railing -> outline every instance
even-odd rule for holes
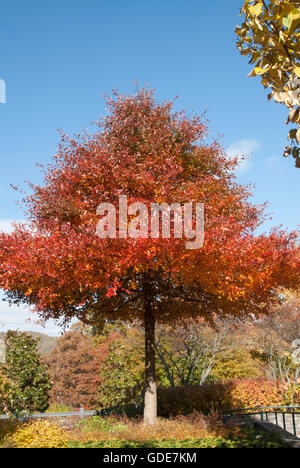
[[[244,420],[248,417],[256,419],[263,421],[271,422],[284,429],[290,432],[290,428],[295,437],[300,433],[300,406],[269,406],[267,407],[263,407],[247,408],[232,410],[224,411],[223,414],[224,418],[232,417],[237,416],[241,416]]]
[[[235,416],[240,417],[244,420],[248,418],[260,419],[262,421],[266,421],[274,423],[278,426],[288,431],[291,429],[294,435],[300,434],[300,406],[270,406],[266,407],[259,407],[230,410],[223,411],[223,417],[224,419]],[[46,413],[35,413],[30,415],[25,419],[44,418],[54,418],[77,417],[83,419],[88,416],[97,416],[95,415],[103,416],[109,413],[113,408],[98,411],[96,410],[86,410],[81,407],[78,411],[68,412]],[[11,418],[7,415],[0,415],[0,420],[6,420]],[[290,419],[291,423],[287,420]]]
[[[16,419],[22,419],[43,418],[54,418],[75,417],[79,417],[81,420],[88,416],[108,416],[112,413],[116,412],[119,413],[123,413],[122,407],[116,406],[111,407],[99,409],[100,410],[86,410],[82,407],[75,411],[67,412],[54,412],[36,413],[30,414],[23,418],[21,417]],[[0,413],[0,420],[6,420],[11,418],[11,415],[3,414],[2,416]]]
[[[92,416],[99,415],[102,413],[101,412],[94,410],[85,410],[84,408],[80,408],[78,411],[68,412],[56,412],[50,413],[52,412],[46,413],[34,413],[29,415],[26,419],[43,418],[59,418],[70,417],[74,416],[83,419],[87,416]],[[7,415],[0,415],[0,420],[5,420],[10,419],[11,416]]]

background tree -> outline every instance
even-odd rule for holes
[[[6,350],[5,365],[3,365],[3,370],[5,375],[11,383],[6,405],[8,411],[17,416],[25,416],[35,411],[43,412],[48,408],[49,392],[51,387],[46,365],[42,361],[37,349],[39,340],[23,332],[13,331],[8,331],[5,338]]]
[[[243,326],[236,331],[234,341],[230,343],[215,366],[212,372],[212,378],[215,382],[219,380],[226,381],[240,379],[256,378],[254,379],[266,378],[266,364],[257,356],[257,352],[255,350],[253,341],[251,341],[249,331],[253,329],[254,325],[252,322],[247,328],[243,327]]]
[[[158,327],[156,341],[155,345],[158,359],[166,373],[170,387],[195,385],[196,384],[202,385],[208,380],[217,364],[222,361],[224,355],[234,340],[234,329],[232,325],[229,321],[220,321],[214,324],[215,328],[211,327],[202,320],[196,320],[190,319],[175,327],[165,326]]]
[[[51,403],[56,403],[62,405],[67,405],[76,408],[83,406],[89,408],[97,406],[99,387],[101,382],[100,371],[107,349],[94,347],[92,338],[81,324],[74,324],[70,331],[61,336],[57,341],[56,346],[52,351],[47,360],[49,367],[49,371],[52,383],[51,396]]]
[[[257,355],[267,366],[267,377],[273,380],[275,386],[278,384],[284,387],[291,392],[292,396],[300,390],[300,360],[293,360],[294,345],[295,341],[300,338],[300,297],[299,293],[288,291],[280,291],[280,302],[274,305],[270,310],[270,314],[257,322],[254,328],[255,333],[251,340]]]
[[[212,327],[204,321],[191,319],[176,325],[171,326],[158,324],[156,328],[155,348],[156,352],[156,374],[157,384],[162,388],[175,388],[202,385],[207,382],[222,380],[223,381],[253,377],[266,377],[264,371],[266,367],[259,358],[254,358],[251,353],[253,346],[244,345],[248,335],[255,325],[253,322],[248,324],[248,328],[235,320],[220,321]],[[101,383],[99,387],[99,404],[100,408],[121,407],[128,412],[131,408],[135,411],[140,408],[144,377],[144,354],[143,329],[138,322],[133,324],[118,322],[106,324],[103,330],[99,331],[95,339],[95,349],[104,345],[106,353],[99,369]]]
[[[166,387],[188,386],[194,384],[202,384],[208,379],[214,367],[233,341],[228,339],[225,347],[224,340],[233,332],[229,327],[215,330],[200,320],[187,320],[185,324],[169,326],[165,325],[158,325],[155,334],[156,363],[156,381],[159,386]],[[120,322],[106,324],[100,335],[96,337],[97,346],[105,345],[107,349],[107,354],[99,370],[101,377],[101,384],[99,388],[99,403],[102,408],[118,406],[134,405],[137,409],[140,405],[144,382],[144,356],[143,329],[139,322],[132,324]]]
[[[105,408],[116,406],[123,407],[127,405],[133,405],[137,408],[141,403],[141,396],[143,392],[145,377],[145,368],[144,364],[145,360],[144,337],[139,328],[131,326],[127,323],[123,323],[119,321],[115,323],[106,324],[101,334],[96,338],[97,346],[105,346],[107,349],[107,354],[99,371],[101,376],[101,384],[99,387],[99,403],[100,407]]]
[[[171,103],[156,103],[151,90],[141,90],[130,96],[119,96],[116,92],[113,98],[107,100],[109,115],[99,123],[98,131],[93,135],[83,135],[73,139],[63,136],[53,164],[48,167],[43,186],[32,186],[33,194],[27,200],[31,227],[17,226],[13,234],[2,234],[0,238],[0,286],[4,289],[9,300],[33,305],[43,319],[54,318],[65,322],[75,317],[86,323],[101,325],[104,320],[143,320],[145,332],[145,397],[144,424],[156,423],[157,407],[155,372],[155,323],[171,323],[187,317],[203,317],[209,320],[216,314],[220,317],[233,316],[239,317],[263,312],[274,295],[274,288],[279,285],[294,287],[299,284],[299,257],[295,256],[295,234],[275,231],[268,235],[255,236],[255,229],[263,220],[263,208],[249,203],[250,189],[239,185],[235,182],[234,170],[238,161],[228,160],[225,151],[214,141],[209,143],[205,140],[206,124],[200,116],[187,117],[184,113],[174,113]],[[149,237],[150,225],[146,231],[141,230],[139,212],[142,205],[130,205],[141,201],[150,210],[151,203],[204,203],[206,212],[204,246],[200,249],[186,249],[186,236],[174,238],[174,222],[168,239]],[[119,194],[126,195],[133,213],[126,224],[117,223],[115,237],[99,238],[94,234],[99,217],[97,210],[99,203],[108,202],[113,204],[119,218]],[[126,237],[127,229],[134,235]],[[103,224],[108,223],[104,212]],[[193,229],[197,225],[194,214]]]
[[[300,168],[300,77],[300,35],[299,31],[300,21],[300,2],[287,0],[257,0],[251,1],[245,0],[241,12],[245,17],[242,25],[236,28],[236,33],[238,37],[237,45],[242,55],[248,56],[254,68],[248,76],[260,76],[262,84],[265,88],[270,88],[269,100],[273,98],[277,102],[285,104],[289,110],[287,123],[293,122],[297,126],[288,132],[292,145],[285,148],[284,156],[292,155],[295,159],[296,167]]]

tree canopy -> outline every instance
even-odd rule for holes
[[[43,319],[56,318],[92,320],[140,317],[139,301],[145,271],[151,271],[154,293],[160,298],[157,319],[161,322],[179,318],[187,313],[208,317],[215,312],[241,315],[256,311],[270,296],[277,283],[287,282],[289,286],[297,283],[299,272],[296,267],[298,258],[293,255],[296,235],[274,230],[270,235],[255,236],[255,230],[264,219],[263,207],[251,204],[249,188],[237,184],[234,179],[235,161],[228,160],[224,151],[217,142],[205,144],[206,124],[199,116],[188,118],[184,113],[172,113],[172,103],[156,104],[151,91],[143,90],[132,96],[117,96],[108,100],[109,114],[99,125],[99,130],[93,135],[84,135],[72,140],[64,134],[53,164],[48,167],[44,186],[32,186],[34,194],[27,198],[30,227],[18,224],[13,234],[1,234],[0,248],[1,268],[0,284],[12,301],[33,304]],[[205,246],[200,250],[187,250],[183,239],[131,239],[100,239],[94,234],[99,216],[95,213],[100,202],[111,202],[117,205],[119,193],[127,194],[128,202],[143,201],[147,206],[151,202],[201,202],[205,204]],[[293,266],[295,275],[288,274]]]

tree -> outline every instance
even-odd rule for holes
[[[292,122],[298,125],[289,132],[289,137],[292,146],[286,146],[284,153],[285,157],[292,155],[295,159],[296,167],[300,169],[300,67],[299,63],[300,57],[300,38],[299,34],[300,20],[300,2],[287,0],[245,0],[241,12],[245,17],[244,22],[235,29],[238,37],[237,45],[242,55],[250,57],[249,63],[255,65],[249,76],[260,76],[262,84],[265,88],[270,88],[269,100],[273,98],[277,102],[285,104],[289,110],[287,124]]]
[[[274,295],[274,287],[281,284],[292,288],[299,284],[299,257],[295,256],[296,234],[274,231],[269,235],[254,236],[255,229],[264,220],[263,207],[252,205],[249,200],[250,190],[236,183],[234,173],[238,161],[228,160],[225,152],[216,141],[206,142],[206,124],[202,117],[175,113],[171,103],[156,103],[152,91],[142,89],[130,97],[116,94],[107,100],[109,114],[100,122],[94,135],[82,135],[72,139],[63,135],[54,163],[47,168],[44,185],[32,186],[33,194],[27,197],[28,216],[32,226],[17,225],[13,234],[0,234],[0,284],[10,302],[31,304],[44,320],[52,318],[66,322],[75,317],[84,322],[100,327],[104,320],[143,320],[145,332],[145,395],[144,424],[156,423],[157,407],[155,375],[155,323],[172,323],[188,317],[203,317],[209,320],[216,314],[220,317],[232,316],[241,317],[267,310],[266,305]],[[170,236],[152,235],[150,226],[140,214],[163,202],[170,205],[177,202],[177,212],[173,211]],[[205,242],[202,248],[190,248],[193,236],[200,234],[201,223],[194,211],[188,231],[178,236],[178,212],[200,203],[205,204]],[[120,195],[127,196],[129,217],[124,222],[124,199],[120,200]],[[94,234],[99,224],[108,233],[104,239]],[[102,203],[114,204],[105,210]],[[162,217],[167,213],[160,204]],[[114,226],[114,213],[118,219]]]
[[[252,342],[255,346],[256,352],[256,356],[266,363],[268,371],[268,378],[272,379],[275,385],[279,384],[283,387],[290,391],[292,400],[300,388],[300,359],[293,359],[293,354],[295,350],[294,344],[300,335],[300,294],[289,291],[280,291],[278,303],[273,305],[268,316],[260,319],[255,325],[255,335],[253,335]]]
[[[107,354],[99,371],[101,378],[101,384],[99,387],[98,397],[100,407],[107,408],[116,406],[120,407],[128,405],[140,406],[140,401],[143,390],[143,385],[145,378],[144,361],[145,363],[143,335],[138,328],[129,325],[128,323],[117,322],[115,323],[106,324],[101,334],[96,338],[97,346],[105,346],[107,350]]]
[[[155,344],[157,355],[164,369],[170,385],[173,388],[177,386],[201,385],[205,383],[211,375],[215,367],[222,359],[225,353],[232,344],[234,334],[230,322],[219,321],[214,329],[202,320],[192,320],[190,319],[179,325],[171,327],[163,326],[159,327]]]
[[[212,377],[217,380],[227,381],[230,380],[252,378],[262,378],[264,375],[265,367],[257,357],[255,353],[252,353],[248,346],[242,345],[237,343],[227,349],[216,364],[212,372]]]
[[[37,349],[38,343],[37,339],[23,332],[13,331],[8,331],[5,338],[6,350],[5,364],[3,368],[4,373],[10,383],[9,394],[6,403],[7,410],[11,413],[17,416],[26,416],[35,411],[44,411],[48,408],[49,392],[51,387],[46,365],[42,362]]]
[[[72,406],[76,408],[82,406],[90,408],[96,406],[98,399],[98,393],[101,382],[100,373],[101,366],[107,350],[94,347],[92,338],[81,324],[74,324],[70,331],[58,338],[56,346],[52,351],[47,360],[52,383],[51,396],[51,402]]]

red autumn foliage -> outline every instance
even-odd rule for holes
[[[75,317],[87,323],[100,323],[104,320],[146,318],[146,393],[154,383],[154,320],[167,323],[184,317],[201,316],[209,320],[216,313],[220,316],[246,316],[264,311],[277,286],[296,287],[300,284],[300,268],[299,257],[296,253],[296,234],[275,230],[269,235],[255,236],[255,229],[264,220],[263,207],[252,205],[249,200],[251,190],[236,183],[234,173],[237,162],[228,159],[225,152],[217,142],[206,143],[206,123],[202,117],[191,117],[173,111],[171,103],[156,104],[151,91],[142,90],[131,96],[116,95],[108,101],[109,115],[101,122],[95,135],[85,135],[72,139],[63,135],[53,164],[49,165],[43,186],[32,186],[33,195],[27,198],[30,227],[19,225],[12,234],[0,234],[0,286],[11,300],[33,305],[43,319],[58,318],[67,321]],[[202,249],[186,250],[185,239],[115,238],[100,239],[94,234],[98,220],[96,213],[98,204],[105,202],[113,203],[118,214],[118,198],[120,194],[128,195],[128,203],[142,202],[149,208],[151,203],[203,203],[205,207],[205,243]]]

